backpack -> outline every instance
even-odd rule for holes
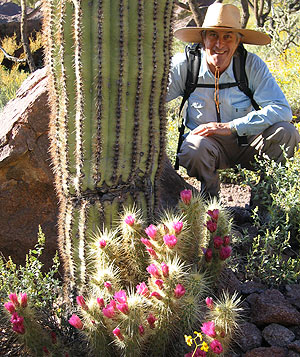
[[[180,115],[185,103],[193,91],[198,87],[214,88],[214,84],[198,84],[198,77],[201,64],[201,49],[200,44],[191,44],[186,46],[185,50],[188,63],[187,76],[184,93],[178,114]],[[245,64],[247,55],[247,51],[242,44],[239,44],[236,54],[233,58],[233,71],[236,82],[230,83],[223,83],[219,85],[219,90],[226,88],[237,86],[244,94],[248,96],[254,109],[259,111],[259,106],[253,98],[253,94],[248,85],[248,80],[245,69]],[[178,129],[179,131],[179,137],[177,149],[176,160],[174,168],[178,171],[179,163],[178,154],[184,138],[184,119],[183,117],[181,125]],[[247,136],[238,136],[239,145],[243,146],[247,145]],[[220,116],[216,117],[220,122]]]

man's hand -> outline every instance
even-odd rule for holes
[[[206,124],[202,124],[197,127],[192,131],[191,132],[192,135],[206,136],[217,135],[228,136],[232,134],[232,132],[230,128],[229,123],[223,123],[211,122]]]

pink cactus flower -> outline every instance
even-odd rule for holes
[[[215,354],[221,354],[223,352],[223,348],[220,342],[219,341],[215,339],[216,340],[214,340],[210,343],[210,347]]]
[[[28,298],[26,293],[21,293],[20,296],[20,304],[22,308],[28,307],[27,306]]]
[[[228,246],[230,243],[230,237],[228,236],[224,236],[223,241],[224,246]]]
[[[119,328],[116,328],[112,331],[113,333],[119,340],[123,340],[124,338]]]
[[[184,190],[180,192],[180,196],[182,201],[187,205],[189,205],[192,197],[192,191],[190,190]]]
[[[112,285],[111,282],[107,281],[105,282],[104,283],[105,289],[106,287],[109,291],[110,290],[112,289]]]
[[[161,262],[161,266],[162,272],[164,277],[168,277],[169,275],[169,268],[167,264],[163,262],[162,264]]]
[[[102,298],[97,298],[97,303],[101,309],[102,308],[105,306],[104,299]]]
[[[147,319],[147,320],[149,324],[150,328],[155,328],[155,322],[158,320],[154,317],[155,316],[150,313]]]
[[[113,306],[109,304],[101,310],[103,311],[102,312],[105,317],[109,318],[113,318],[115,315],[115,310],[114,306]]]
[[[213,221],[217,222],[219,215],[219,209],[215,209],[211,210],[208,210],[207,213],[212,219]]]
[[[153,239],[151,240],[156,240],[157,231],[157,227],[154,225],[152,224],[148,226],[145,230],[145,231],[149,238]]]
[[[216,335],[215,326],[214,321],[210,321],[203,323],[203,324],[201,328],[202,332],[208,336],[213,337],[217,336]]]
[[[7,311],[11,314],[12,314],[16,312],[15,307],[15,306],[11,301],[9,302],[4,303],[4,306]]]
[[[106,244],[106,240],[102,239],[99,241],[99,246],[102,250],[103,249],[105,248],[107,243]]]
[[[139,325],[138,330],[139,328],[139,333],[142,337],[144,334],[145,330],[143,326],[144,325]]]
[[[117,306],[116,306],[119,311],[126,315],[129,313],[129,307],[127,303],[119,303],[121,304],[117,304]]]
[[[150,256],[151,256],[155,259],[157,259],[158,258],[156,253],[154,249],[152,248],[147,248],[147,250]]]
[[[223,239],[219,236],[215,236],[213,240],[214,247],[215,249],[219,249],[223,244]]]
[[[125,217],[124,221],[127,225],[132,226],[133,226],[135,222],[135,217],[133,215],[129,215]]]
[[[16,293],[11,293],[10,295],[9,293],[9,298],[14,305],[15,307],[19,307],[20,305],[19,300],[18,302],[18,297]]]
[[[205,300],[206,304],[209,309],[213,309],[214,304],[213,303],[213,299],[211,297],[207,297]]]
[[[148,272],[148,273],[154,277],[159,279],[161,276],[158,269],[155,264],[151,264],[146,268]]]
[[[205,250],[205,261],[209,263],[210,262],[211,262],[213,256],[213,252],[211,248],[209,248]]]
[[[232,248],[229,246],[223,246],[220,250],[219,255],[221,260],[223,260],[223,261],[230,257],[232,252]]]
[[[141,283],[136,286],[137,293],[146,297],[149,297],[150,293],[148,288],[145,282],[143,282]]]
[[[151,242],[149,242],[151,241],[145,238],[141,238],[141,242],[147,247],[152,248],[153,246]]]
[[[83,328],[83,324],[80,318],[75,314],[74,313],[68,321],[72,326],[76,328],[81,330]]]
[[[125,290],[121,290],[117,292],[114,295],[114,299],[118,301],[120,303],[126,303],[127,301],[127,297],[126,292]]]
[[[156,299],[161,300],[162,298],[162,297],[159,292],[155,291],[151,293],[151,297],[155,297]]]
[[[162,289],[163,288],[163,284],[164,284],[163,280],[159,279],[158,278],[155,282],[155,284],[159,287],[157,288]]]
[[[83,297],[84,296],[77,296],[76,299],[77,304],[82,308],[82,309],[87,311],[88,309],[88,307]]]
[[[217,229],[217,223],[213,222],[215,221],[210,220],[208,221],[207,221],[206,225],[205,225],[210,232],[212,233],[216,231]]]
[[[177,239],[175,235],[165,235],[163,238],[164,242],[167,246],[167,247],[171,249],[174,248],[174,247],[177,243]]]
[[[13,325],[12,330],[13,328],[13,331],[19,334],[25,334],[24,319],[23,317],[19,316],[17,312],[16,312],[12,314],[11,320],[10,320]]]
[[[179,299],[180,298],[184,295],[186,291],[183,285],[179,284],[177,284],[176,288],[174,290],[174,294],[175,298]]]
[[[107,306],[110,306],[114,308],[115,310],[116,308],[116,306],[117,304],[115,300],[111,300]]]
[[[183,227],[183,222],[181,221],[176,221],[178,222],[174,222],[173,221],[172,226],[175,232],[175,234],[179,234],[181,231]]]

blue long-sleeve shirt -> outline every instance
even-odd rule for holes
[[[234,126],[238,135],[255,135],[260,133],[270,126],[281,121],[292,121],[292,115],[291,109],[283,93],[270,72],[266,64],[255,54],[248,52],[245,68],[248,80],[248,84],[253,94],[254,99],[262,109],[255,111],[248,96],[246,95],[236,87],[227,88],[219,90],[219,97],[221,122],[230,122],[230,126]],[[186,126],[192,130],[200,124],[217,121],[216,109],[214,99],[215,88],[197,88],[190,96],[188,100],[186,112]],[[187,71],[187,62],[185,53],[179,53],[174,56],[172,60],[172,65],[170,73],[169,86],[167,97],[167,102],[179,96],[183,96],[186,81]],[[215,75],[211,73],[207,64],[204,51],[202,51],[201,65],[198,79],[198,83],[215,84]],[[220,76],[219,84],[223,83],[236,82],[234,77],[233,68],[233,59],[228,67]]]

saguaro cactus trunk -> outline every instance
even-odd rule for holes
[[[171,25],[173,0],[44,0],[44,27],[46,58],[50,79],[50,102],[52,111],[50,128],[51,150],[57,190],[60,200],[59,235],[60,251],[64,261],[65,271],[69,284],[69,288],[77,287],[80,291],[87,279],[86,250],[90,230],[95,230],[95,226],[111,225],[122,205],[136,204],[150,218],[157,203],[156,187],[165,144],[165,95],[167,87],[171,40]]]

